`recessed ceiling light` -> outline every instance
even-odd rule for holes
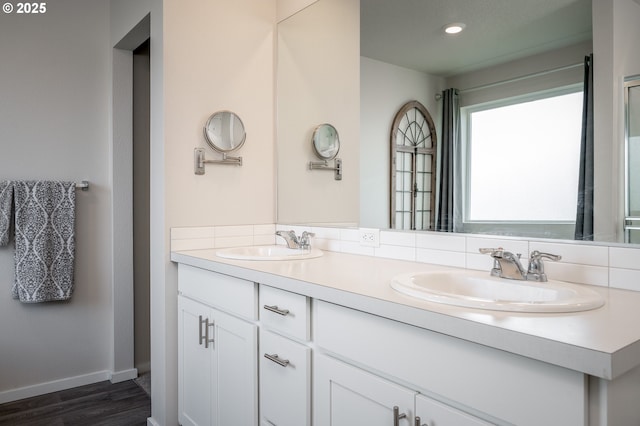
[[[452,24],[447,24],[444,28],[445,33],[450,34],[457,34],[461,32],[467,26],[463,23],[450,23]]]

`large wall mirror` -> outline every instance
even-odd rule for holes
[[[417,100],[429,110],[435,124],[438,143],[441,139],[442,101],[436,98],[444,89],[454,87],[460,90],[460,106],[468,116],[479,107],[503,100],[524,99],[534,93],[544,100],[556,89],[560,95],[580,93],[581,89],[584,57],[592,52],[592,0],[510,1],[486,0],[480,5],[474,0],[437,0],[430,2],[417,2],[409,0],[357,0],[353,1],[319,0],[312,5],[278,24],[279,39],[278,54],[277,120],[278,172],[278,221],[293,223],[351,223],[366,227],[388,228],[390,224],[389,134],[395,113],[408,101]],[[293,201],[303,190],[303,181],[282,172],[282,168],[295,161],[290,146],[303,146],[309,137],[291,137],[287,134],[293,126],[300,126],[299,133],[310,132],[318,122],[336,122],[332,118],[304,117],[301,110],[310,107],[340,108],[344,105],[358,104],[357,116],[352,109],[338,113],[344,123],[357,123],[359,129],[350,131],[359,138],[359,170],[356,185],[344,188],[350,200],[357,199],[359,205],[347,202],[331,206],[341,212],[322,213],[323,208],[305,212]],[[471,227],[456,231],[569,239],[573,239],[573,220],[565,214],[548,225],[514,217],[492,220],[479,220]],[[323,79],[314,74],[302,75],[303,65],[291,58],[306,57],[305,64],[312,63],[315,55],[314,71],[340,70],[334,77],[340,81],[339,91],[313,90]],[[520,177],[502,176],[505,182],[511,180],[509,190],[501,180],[495,180],[495,193],[507,200],[514,191],[523,193],[529,190],[531,184]],[[531,155],[525,148],[518,153],[522,164],[534,163],[534,168],[544,173],[545,168],[565,167]],[[308,26],[315,22],[325,22],[328,15],[333,20],[340,19],[340,25],[325,26],[325,36],[317,34],[310,44],[301,42],[309,38]],[[465,22],[466,28],[457,38],[444,34],[441,29],[448,22]],[[569,150],[546,155],[578,162],[576,151]],[[524,134],[532,127],[544,128],[551,133],[553,126],[531,120],[519,131]],[[358,16],[340,9],[339,3],[357,4]],[[358,64],[354,64],[353,51],[346,49],[355,39],[359,43]],[[297,80],[309,85],[303,90],[292,90],[287,81]],[[471,170],[460,170],[468,185]],[[509,142],[512,146],[521,139],[519,134],[514,134]],[[597,240],[615,240],[615,236],[596,236]],[[535,200],[523,209],[530,212],[535,209]],[[357,27],[361,30],[356,34],[343,29]],[[307,153],[302,152],[298,158],[304,163]],[[359,99],[354,100],[353,88],[357,88]],[[495,162],[506,161],[494,154]],[[549,182],[539,186],[549,190]],[[313,190],[307,196],[317,197]],[[317,193],[323,198],[326,190]],[[345,171],[351,166],[345,161]]]

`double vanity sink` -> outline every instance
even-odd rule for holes
[[[180,329],[194,347],[182,352],[182,366],[200,365],[184,356],[203,353],[202,358],[232,360],[237,367],[231,385],[220,387],[225,398],[234,394],[226,389],[238,389],[238,376],[247,379],[242,389],[251,389],[250,407],[261,406],[260,414],[246,410],[251,418],[291,412],[285,408],[273,411],[273,396],[286,389],[305,419],[313,414],[314,424],[326,424],[333,414],[358,418],[360,403],[370,400],[389,409],[386,415],[371,411],[371,416],[391,420],[395,406],[411,420],[421,416],[423,422],[445,424],[443,410],[458,417],[451,424],[545,424],[617,426],[640,423],[640,409],[626,400],[640,397],[640,329],[628,325],[640,323],[640,293],[546,280],[543,264],[523,265],[501,249],[487,251],[495,260],[493,270],[477,271],[378,257],[271,245],[238,248],[173,251],[170,258],[179,264],[179,300],[193,311],[181,310],[192,325]],[[209,407],[209,399],[182,386],[183,409]],[[394,390],[388,401],[368,398],[377,389]],[[299,325],[295,332],[271,329],[283,322]],[[243,345],[228,344],[222,334],[242,339]],[[286,375],[296,375],[289,388],[280,381]],[[201,377],[199,366],[197,376],[183,370],[182,378]],[[334,391],[353,390],[345,403],[345,394]],[[286,424],[311,424],[299,419]],[[226,352],[230,347],[240,351],[235,355]],[[218,337],[216,344],[205,345]]]
[[[462,307],[500,311],[536,313],[562,313],[586,311],[598,308],[604,305],[604,300],[600,294],[584,286],[552,280],[542,283],[512,280],[491,276],[487,272],[442,270],[435,271],[400,274],[393,277],[389,285],[396,291],[410,297],[431,302]],[[216,256],[227,259],[261,261],[306,260],[322,256],[323,252],[318,249],[293,249],[280,245],[264,245],[221,249],[216,252]]]

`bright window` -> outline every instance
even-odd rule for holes
[[[464,156],[467,171],[465,197],[465,222],[501,221],[522,222],[575,222],[579,166],[582,107],[582,91],[569,93],[565,90],[563,94],[545,94],[541,97],[497,102],[464,108],[462,112],[466,136],[466,148]]]

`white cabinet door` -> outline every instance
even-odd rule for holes
[[[213,426],[256,426],[258,421],[258,378],[257,355],[257,325],[250,323],[212,309],[212,313],[215,331],[215,339],[212,345],[215,353],[213,372]]]
[[[199,321],[208,319],[210,315],[210,307],[181,296],[178,296],[178,327],[179,349],[178,359],[179,365],[179,423],[184,426],[211,425],[212,380],[213,350],[204,346],[205,325]]]
[[[317,355],[315,359],[314,374],[314,426],[351,426],[356,425],[379,426],[394,426],[394,407],[398,407],[399,418],[396,424],[400,426],[413,426],[413,412],[415,392],[360,369],[324,355]]]
[[[416,395],[416,414],[421,420],[415,423],[424,426],[429,426],[433,425],[442,426],[490,426],[491,424],[444,404],[422,395]]]
[[[258,424],[257,405],[257,326],[179,295],[178,299],[179,321],[179,346],[178,350],[179,374],[179,423],[184,426],[254,426]]]

